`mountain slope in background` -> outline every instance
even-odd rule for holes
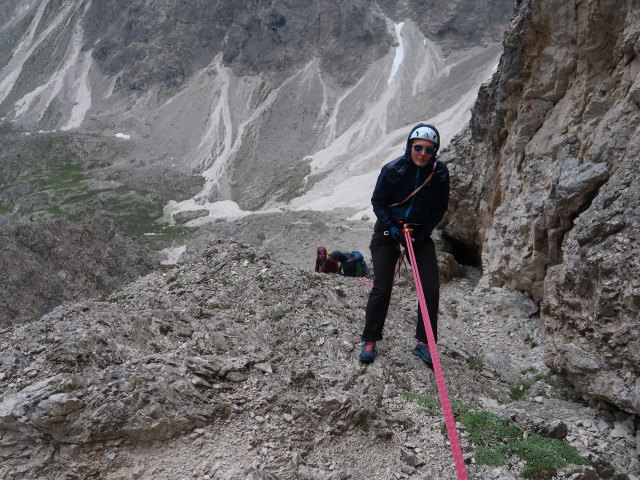
[[[307,252],[282,244],[268,227],[297,220],[286,216],[288,211],[341,209],[334,216],[359,220],[370,211],[369,195],[381,165],[401,152],[410,126],[430,118],[440,126],[444,144],[465,124],[479,85],[490,77],[499,57],[501,32],[510,14],[511,2],[501,1],[498,15],[489,8],[469,7],[466,2],[431,2],[432,20],[416,14],[416,2],[315,2],[303,8],[292,2],[235,4],[231,2],[116,2],[43,0],[31,2],[5,2],[0,30],[0,224],[68,218],[77,222],[108,215],[125,234],[135,235],[151,247],[201,250],[201,238],[221,230],[218,219],[243,218],[254,212],[286,213],[282,220],[267,215],[262,239],[305,259]],[[191,228],[211,224],[197,239],[185,240]],[[354,248],[366,249],[366,236],[350,235]],[[475,17],[475,29],[467,28],[469,14]]]
[[[167,207],[167,219],[183,209],[211,213],[211,217],[232,215],[229,200],[246,212],[271,207],[328,209],[336,206],[320,200],[335,193],[361,191],[359,197],[343,199],[357,211],[367,210],[373,172],[397,152],[410,125],[430,119],[441,124],[445,142],[466,122],[477,87],[489,77],[500,53],[501,31],[511,12],[511,1],[481,3],[469,10],[466,2],[433,2],[428,9],[438,15],[418,15],[416,2],[313,2],[302,8],[295,2],[233,4],[229,2],[119,2],[43,0],[14,6],[14,14],[0,29],[4,47],[0,61],[0,115],[5,122],[28,131],[89,132],[110,138],[120,132],[130,146],[119,161],[128,166],[158,166],[186,173],[203,173],[207,185],[192,201]],[[342,183],[345,177],[357,177],[359,189]],[[466,28],[465,16],[474,16],[474,29]]]

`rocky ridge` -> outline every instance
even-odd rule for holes
[[[225,2],[184,4],[166,0],[159,5],[163,12],[161,16],[149,16],[146,2],[136,1],[120,4],[92,2],[83,21],[87,34],[85,48],[93,50],[95,58],[108,75],[122,73],[122,85],[133,90],[146,90],[152,85],[178,86],[219,54],[224,64],[231,67],[238,76],[268,74],[273,88],[305,65],[311,57],[319,57],[322,69],[339,84],[347,85],[356,83],[372,63],[387,53],[394,40],[389,34],[384,13],[390,18],[399,19],[404,17],[421,19],[421,30],[430,38],[448,43],[448,53],[499,39],[511,13],[512,1],[482,2],[469,9],[465,2],[435,1],[430,8],[440,15],[416,15],[420,2],[403,1],[399,2],[318,1],[308,4],[302,9],[299,3],[283,1],[269,4],[254,1],[241,4]],[[474,27],[469,29],[465,14],[474,19]]]
[[[97,219],[84,225],[76,225],[66,220],[59,219],[51,222],[18,224],[0,228],[0,283],[2,287],[0,294],[0,327],[5,328],[13,323],[35,320],[61,303],[103,295],[140,276],[148,273],[158,265],[146,249],[119,233],[114,223],[107,219]]]
[[[516,14],[505,36],[505,49],[496,76],[480,90],[468,131],[454,140],[446,156],[453,178],[452,200],[444,229],[447,235],[469,248],[481,252],[485,283],[526,291],[541,304],[547,365],[564,376],[585,396],[604,400],[636,415],[640,413],[640,335],[637,327],[640,302],[640,262],[634,248],[640,238],[638,152],[640,45],[639,11],[637,3],[594,0],[587,2],[518,2]]]
[[[407,393],[437,399],[433,373],[411,353],[416,301],[405,273],[397,282],[379,358],[368,368],[356,361],[368,287],[353,279],[293,269],[246,245],[221,240],[211,244],[204,254],[144,276],[102,300],[97,299],[62,305],[35,322],[16,326],[0,338],[0,456],[0,475],[4,478],[122,478],[133,474],[141,478],[167,479],[190,476],[209,479],[282,478],[332,479],[403,478],[455,478],[440,411],[421,408]],[[478,272],[467,269],[465,275],[444,283],[439,346],[451,399],[513,418],[527,430],[566,439],[593,467],[574,466],[557,471],[553,478],[575,479],[608,478],[637,480],[637,458],[639,437],[633,416],[574,403],[573,390],[551,375],[542,363],[543,347],[532,341],[540,337],[535,304],[523,294],[480,286]],[[471,478],[520,480],[524,465],[518,458],[499,468],[476,465],[474,449],[464,428],[458,424]],[[524,400],[513,402],[508,392],[535,371],[537,382],[522,391]]]

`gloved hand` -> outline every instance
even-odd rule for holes
[[[394,225],[389,230],[392,237],[392,238],[403,246],[406,247],[405,239],[403,233],[398,227]]]

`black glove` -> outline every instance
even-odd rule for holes
[[[404,233],[396,226],[392,226],[390,229],[390,233],[393,239],[399,243],[406,248],[405,238],[404,237]]]

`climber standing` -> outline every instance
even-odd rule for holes
[[[374,283],[368,299],[364,329],[362,335],[363,342],[359,357],[362,362],[369,363],[374,361],[376,354],[376,342],[384,337],[382,333],[390,302],[395,268],[402,246],[406,246],[401,226],[406,222],[412,230],[412,242],[434,335],[437,340],[437,320],[439,301],[439,274],[434,243],[430,235],[446,212],[449,196],[449,174],[446,166],[438,161],[437,154],[441,141],[439,133],[433,125],[419,124],[412,128],[407,140],[404,155],[385,165],[380,172],[371,200],[377,218],[370,245],[374,274]],[[418,343],[412,352],[430,366],[431,358],[427,345],[427,337],[419,307],[415,337]]]

